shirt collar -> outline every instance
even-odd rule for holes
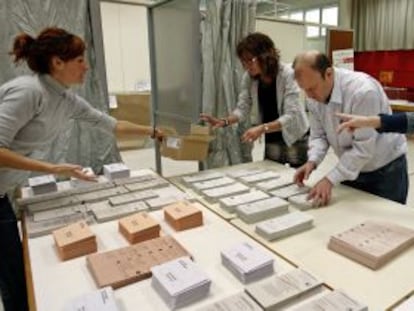
[[[342,104],[342,92],[340,86],[340,76],[339,72],[336,67],[334,70],[334,83],[333,88],[331,93],[329,102],[327,103]]]
[[[59,82],[51,76],[48,74],[41,74],[43,75],[39,75],[39,79],[44,82],[45,85],[50,89],[59,95],[63,96],[69,88]]]

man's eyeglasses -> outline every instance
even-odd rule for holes
[[[253,57],[249,59],[242,59],[240,60],[242,65],[244,66],[242,67],[248,67],[250,66],[257,61],[257,57]]]

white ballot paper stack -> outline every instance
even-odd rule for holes
[[[258,306],[258,304],[244,292],[242,292],[235,295],[228,297],[206,306],[196,310],[198,311],[262,311],[262,308]]]
[[[268,240],[272,240],[291,235],[310,229],[313,225],[313,216],[307,214],[299,211],[296,211],[291,213],[287,214],[268,220],[266,220],[257,224],[255,230],[258,234]]]
[[[368,311],[368,307],[362,304],[351,297],[341,290],[335,290],[317,299],[309,301],[309,302],[295,308],[289,308],[289,310],[294,311]]]
[[[240,280],[244,283],[248,283],[270,275],[273,273],[273,260],[272,256],[246,242],[239,243],[231,248],[221,252],[221,257],[223,265],[227,268]]]
[[[270,192],[273,196],[279,197],[284,199],[288,199],[289,197],[304,193],[308,193],[310,190],[310,188],[306,186],[299,186],[295,184],[277,189]]]
[[[105,176],[110,180],[112,180],[122,178],[126,178],[130,177],[130,169],[123,163],[111,163],[113,164],[108,164],[103,166],[103,171]]]
[[[34,177],[28,179],[28,183],[32,190],[35,195],[43,194],[52,192],[56,192],[58,190],[56,180],[54,176],[54,175],[49,174],[51,175],[45,175]]]
[[[151,268],[152,276],[152,285],[156,291],[171,309],[175,309],[189,304],[199,300],[207,296],[209,292],[211,281],[201,269],[188,257],[182,257]]]
[[[288,212],[288,202],[280,198],[276,197],[271,197],[266,199],[258,201],[248,203],[237,206],[236,212],[240,219],[247,223],[253,223],[279,216]]]
[[[76,298],[65,305],[64,311],[119,311],[119,308],[117,307],[112,288],[110,287],[104,287],[104,288],[91,292]]]
[[[309,294],[322,285],[322,282],[307,272],[301,269],[295,269],[284,274],[273,277],[271,279],[265,280],[247,287],[246,289],[247,293],[267,311],[280,310],[280,307],[295,300],[299,300],[303,297]]]

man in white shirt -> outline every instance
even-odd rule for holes
[[[310,117],[310,131],[308,161],[296,171],[294,179],[299,186],[323,160],[329,147],[332,147],[339,160],[338,164],[323,178],[313,187],[308,198],[316,200],[323,206],[329,203],[333,186],[342,183],[400,203],[405,203],[408,189],[408,182],[406,156],[407,145],[405,137],[400,134],[379,133],[370,128],[357,129],[352,133],[346,130],[338,133],[337,129],[340,124],[340,119],[334,114],[341,113],[364,115],[376,115],[382,113],[387,114],[391,113],[388,99],[381,86],[375,79],[363,73],[333,67],[326,55],[316,51],[309,51],[296,56],[293,66],[297,83],[305,92],[308,99],[308,106]]]

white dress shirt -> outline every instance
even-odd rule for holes
[[[310,133],[308,157],[308,161],[313,161],[318,165],[323,160],[330,145],[339,159],[338,163],[326,176],[334,185],[346,180],[355,180],[361,172],[369,172],[380,168],[406,153],[407,147],[405,136],[401,134],[385,133],[378,133],[375,129],[367,128],[358,129],[351,133],[344,131],[338,134],[337,129],[341,120],[335,116],[336,112],[369,116],[381,113],[392,113],[388,99],[381,86],[377,81],[368,75],[361,72],[355,72],[344,69],[334,68],[334,86],[328,103],[321,103],[308,98],[308,107],[310,114]]]

